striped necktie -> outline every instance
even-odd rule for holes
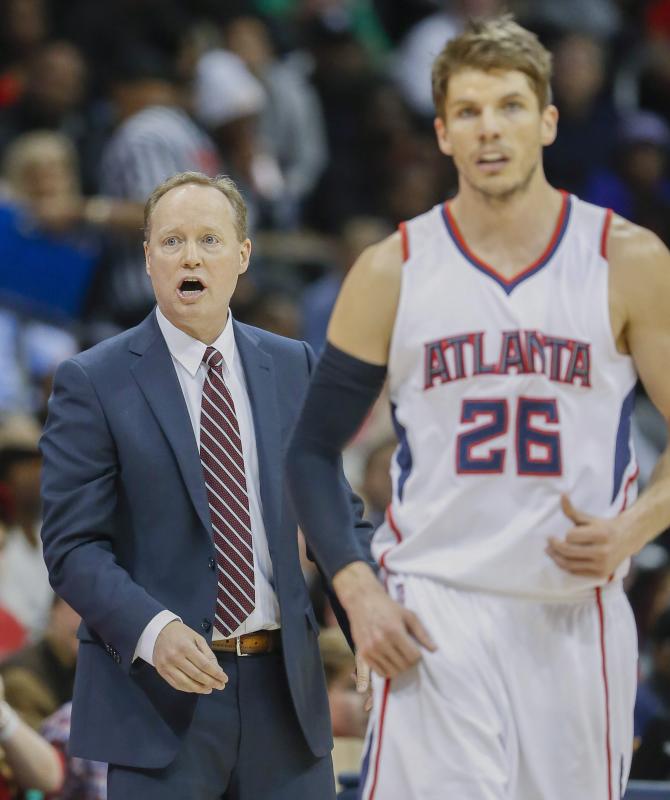
[[[249,504],[241,439],[233,399],[224,381],[222,369],[223,356],[212,346],[206,348],[203,360],[208,369],[202,393],[200,427],[200,455],[208,497],[216,559],[218,588],[215,621],[215,628],[224,636],[230,636],[255,608],[254,561]]]

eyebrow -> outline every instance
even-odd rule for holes
[[[515,91],[510,92],[498,100],[498,102],[504,102],[513,99],[519,99],[526,100],[525,96],[520,92],[515,90]],[[463,105],[470,105],[477,104],[477,100],[470,98],[456,98],[450,105],[454,106]]]

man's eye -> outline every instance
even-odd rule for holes
[[[177,237],[171,236],[173,237],[169,237],[164,240],[164,245],[168,247],[175,247],[178,242],[178,241]]]
[[[517,101],[510,101],[505,104],[505,108],[506,110],[515,111],[521,109],[522,109],[523,106]]]
[[[208,245],[212,245],[217,244],[219,240],[216,236],[209,234],[211,235],[206,235],[203,239],[204,243]]]
[[[460,118],[469,118],[475,115],[475,111],[473,108],[465,108],[461,108],[456,115]]]

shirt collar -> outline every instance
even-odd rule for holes
[[[156,316],[159,327],[164,337],[171,356],[183,366],[191,376],[195,376],[204,356],[207,345],[181,330],[168,320],[158,307],[156,307]],[[224,367],[231,372],[235,354],[235,340],[231,314],[229,309],[225,327],[217,339],[211,345],[220,352],[224,360]]]

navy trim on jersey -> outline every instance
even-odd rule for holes
[[[365,787],[369,771],[371,755],[375,738],[375,729],[373,726],[368,740],[368,744],[362,763],[360,771],[359,786],[358,797],[361,797]]]
[[[620,418],[616,439],[613,479],[613,484],[612,503],[616,499],[622,484],[623,477],[631,459],[630,439],[631,419],[634,404],[635,394],[635,387],[633,387],[622,403]]]
[[[550,241],[544,252],[535,262],[525,269],[512,280],[508,280],[493,267],[480,259],[470,250],[461,233],[447,203],[442,205],[442,214],[448,233],[463,256],[479,271],[496,281],[508,296],[522,282],[531,277],[548,264],[561,243],[569,222],[572,207],[571,196],[563,191],[563,204],[553,233]]]
[[[402,502],[405,482],[409,476],[412,469],[413,463],[412,455],[407,438],[406,430],[398,421],[396,415],[396,405],[391,402],[391,414],[393,426],[399,443],[399,447],[396,453],[396,462],[400,470],[400,474],[397,488],[398,500]]]

